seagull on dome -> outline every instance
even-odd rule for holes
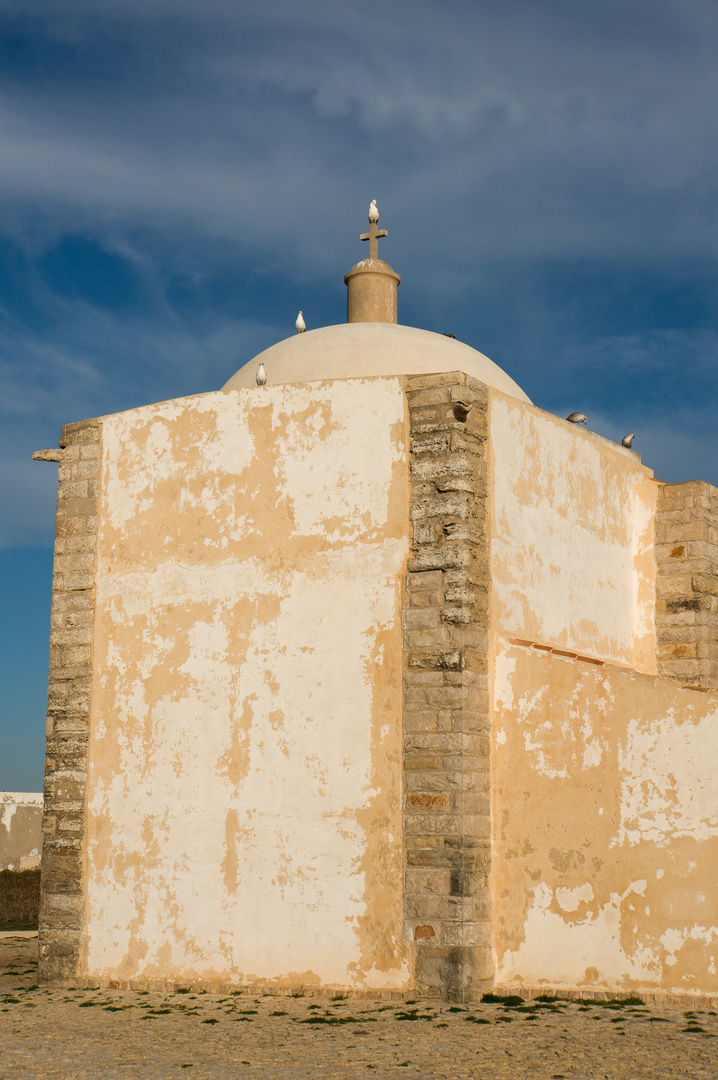
[[[263,363],[260,361],[256,374],[256,382],[258,386],[262,386],[266,385],[267,381],[267,375],[266,370]]]
[[[631,449],[632,445],[632,442],[635,437],[635,433],[632,433],[625,436],[622,440],[621,446]]]
[[[587,425],[587,418],[584,414],[577,412],[572,412],[567,416],[566,420],[571,423],[576,425],[581,424]]]
[[[370,223],[377,223],[379,219],[379,212],[377,206],[376,200],[372,198],[370,205],[368,215],[368,219]]]
[[[298,333],[303,333],[306,329],[306,324],[301,309],[298,313],[297,318],[295,322],[295,327]]]

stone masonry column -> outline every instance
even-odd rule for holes
[[[83,846],[85,826],[85,804],[92,667],[91,657],[95,596],[95,572],[100,428],[96,420],[63,426],[60,444],[65,450],[59,473],[51,627],[43,827],[44,836],[41,879],[41,900],[39,930],[39,978],[45,982],[60,982],[79,974],[83,908]]]
[[[416,989],[455,1001],[470,1001],[492,986],[491,909],[489,887],[490,849],[489,703],[488,692],[488,540],[486,528],[487,474],[486,455],[488,388],[460,372],[408,378],[406,385],[410,419],[411,514],[415,536],[407,574],[404,612],[404,748],[405,922],[407,936],[414,942]]]
[[[677,484],[662,484],[659,488],[656,517],[656,626],[659,675],[683,685],[710,690],[718,690],[718,489],[701,480]]]

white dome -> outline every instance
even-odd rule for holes
[[[464,343],[441,334],[392,323],[354,322],[326,327],[292,336],[263,351],[239,369],[221,389],[226,390],[255,387],[258,366],[264,364],[268,385],[373,376],[414,375],[460,371],[487,385],[530,403],[530,399],[507,374],[487,357]]]

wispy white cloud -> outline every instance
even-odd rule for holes
[[[285,312],[214,302],[212,289],[246,267],[268,295],[278,284],[311,297],[340,295],[342,275],[362,252],[357,240],[369,197],[377,197],[390,234],[385,255],[404,275],[400,302],[427,326],[449,317],[477,331],[470,343],[489,352],[473,310],[487,303],[495,279],[506,283],[506,295],[494,300],[503,361],[542,405],[562,407],[555,388],[561,379],[571,397],[579,386],[617,425],[636,405],[660,444],[667,388],[684,409],[693,391],[677,389],[679,370],[703,396],[689,411],[696,440],[685,442],[685,459],[709,444],[710,372],[717,352],[712,331],[667,317],[655,328],[637,316],[635,327],[589,329],[560,322],[535,283],[542,267],[601,261],[656,274],[664,267],[706,264],[715,256],[714,106],[718,77],[712,54],[718,10],[706,0],[608,0],[601,5],[549,0],[545,3],[408,0],[357,5],[330,0],[276,1],[261,6],[232,0],[63,0],[0,0],[0,27],[17,48],[0,43],[0,196],[3,229],[27,256],[26,286],[39,315],[20,319],[0,289],[0,385],[7,421],[16,425],[25,450],[64,421],[220,385],[236,366],[290,329]],[[142,295],[143,311],[113,312],[82,296],[60,296],[48,281],[41,260],[69,234],[85,236],[132,267]],[[194,322],[168,298],[178,275],[203,309]],[[550,300],[584,310],[567,285]]]
[[[2,81],[0,190],[26,222],[29,208],[59,213],[77,225],[113,221],[227,238],[291,261],[300,252],[315,273],[330,255],[322,235],[306,245],[307,209],[316,209],[328,237],[350,220],[347,207],[368,193],[386,198],[408,256],[417,256],[429,209],[441,193],[442,261],[448,263],[482,238],[484,259],[552,255],[698,252],[714,249],[706,225],[716,169],[712,153],[713,109],[718,83],[707,32],[717,21],[703,2],[607,5],[594,9],[563,3],[452,4],[441,7],[419,0],[412,4],[282,3],[261,8],[246,4],[98,4],[90,13],[85,5],[35,3],[31,9],[50,40],[59,40],[76,57],[92,56],[102,33],[114,32],[124,65],[109,60],[107,74],[77,63],[58,66],[51,94],[44,82],[7,75]],[[25,6],[5,4],[20,19]]]

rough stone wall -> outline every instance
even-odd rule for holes
[[[485,386],[460,372],[409,378],[407,382],[411,443],[411,514],[414,532],[412,556],[409,560],[404,613],[404,796],[406,932],[415,942],[415,974],[417,989],[458,1001],[472,1000],[489,986],[493,971],[490,898],[488,883],[490,860],[489,792],[488,613],[488,544],[486,528],[487,472],[486,457],[488,391]]]
[[[85,823],[85,791],[87,768],[88,732],[92,670],[91,655],[95,589],[94,573],[97,523],[97,493],[100,427],[97,420],[63,426],[60,445],[65,448],[64,460],[60,463],[52,602],[43,827],[42,892],[39,927],[40,951],[40,977],[45,981],[57,981],[75,976],[79,968],[83,910],[82,851]]]
[[[660,675],[681,684],[709,690],[718,688],[718,489],[702,480],[678,484],[662,484],[659,490],[656,519],[656,556],[657,560],[656,617],[658,668]]]

